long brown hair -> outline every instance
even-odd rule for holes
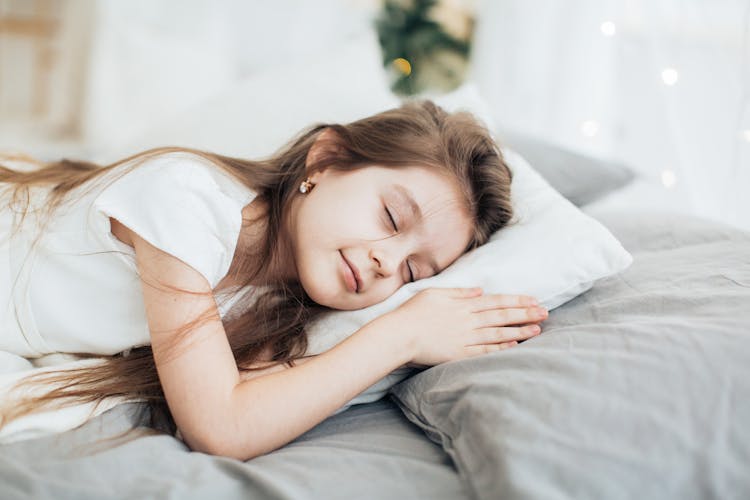
[[[465,252],[485,243],[494,232],[509,224],[512,214],[510,195],[511,173],[487,127],[468,112],[449,113],[431,101],[412,99],[397,107],[347,124],[319,123],[305,128],[269,158],[252,161],[189,148],[167,147],[145,151],[105,166],[67,159],[42,165],[36,170],[20,171],[0,166],[0,182],[13,186],[12,203],[28,207],[30,189],[45,187],[48,191],[44,215],[46,219],[75,192],[90,185],[105,172],[127,163],[135,165],[155,156],[176,151],[192,153],[208,160],[257,193],[265,209],[260,220],[244,221],[242,226],[261,223],[265,234],[259,247],[239,256],[234,279],[241,283],[242,296],[230,296],[234,303],[222,319],[238,368],[247,369],[266,348],[271,349],[273,362],[291,364],[305,354],[308,344],[305,326],[329,309],[313,302],[298,283],[268,283],[261,292],[248,286],[265,265],[278,263],[277,242],[285,215],[299,185],[309,174],[306,167],[313,170],[328,168],[351,170],[375,164],[394,168],[418,165],[439,171],[455,179],[474,224],[472,237]],[[83,403],[98,403],[110,396],[126,396],[147,401],[153,427],[159,419],[165,431],[173,434],[176,430],[157,373],[151,346],[146,345],[103,358],[101,365],[27,376],[18,386],[41,381],[55,385],[49,391],[20,399],[2,409],[0,428],[12,420],[54,405],[60,407]],[[326,127],[334,132],[313,166],[306,163],[308,150]]]

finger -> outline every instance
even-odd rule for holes
[[[516,346],[518,343],[515,341],[505,343],[495,344],[474,345],[465,347],[465,351],[468,357],[472,357],[493,352],[505,350],[512,347]]]
[[[525,295],[499,294],[486,294],[475,297],[472,301],[472,312],[477,312],[492,309],[514,307],[529,307],[539,305],[534,297]]]
[[[521,327],[495,327],[483,328],[474,330],[471,341],[472,345],[481,344],[499,343],[522,340],[528,339],[541,333],[541,327],[538,325],[526,325]]]
[[[506,308],[481,311],[474,314],[478,323],[477,328],[493,326],[498,326],[513,325],[543,321],[548,316],[548,312],[544,308],[534,307],[516,307],[512,308]]]

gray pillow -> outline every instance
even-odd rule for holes
[[[497,134],[497,141],[500,145],[507,146],[521,154],[556,190],[577,206],[581,207],[598,199],[611,192],[627,185],[635,176],[635,172],[629,167],[623,164],[577,153],[551,143],[515,131],[503,130]]]
[[[624,237],[635,260],[625,272],[598,281],[591,290],[551,312],[541,335],[508,350],[439,365],[420,372],[391,388],[391,396],[407,417],[448,452],[475,498],[658,499],[750,498],[750,425],[750,267],[750,233],[731,229],[691,217],[656,217],[631,225],[626,214],[602,221],[620,238],[636,230],[639,236]],[[652,235],[660,240],[658,245],[649,245]],[[670,226],[675,238],[663,234]]]

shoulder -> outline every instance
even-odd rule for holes
[[[187,229],[196,230],[210,228],[217,230],[237,229],[241,223],[241,211],[244,205],[241,199],[228,193],[221,184],[221,179],[229,175],[208,160],[189,153],[170,153],[144,159],[133,164],[125,164],[120,172],[98,193],[93,203],[94,207],[134,229],[128,222],[139,222],[162,229],[174,226],[176,231]],[[181,228],[180,224],[187,224],[190,228]]]
[[[165,185],[188,186],[198,188],[209,189],[218,187],[216,180],[220,167],[197,155],[185,152],[169,152],[128,162],[118,167],[119,171],[112,184],[141,184],[144,189],[155,185],[162,189]]]
[[[220,167],[211,165],[207,160],[186,154],[170,154],[147,159],[115,180],[99,193],[93,208],[109,218],[111,234],[138,251],[137,238],[148,243],[144,248],[152,247],[179,259],[201,273],[214,288],[226,273],[233,258],[242,224],[243,201],[227,192],[220,184],[216,171]]]
[[[208,202],[215,201],[219,203],[227,198],[243,205],[249,204],[256,196],[256,192],[211,159],[188,151],[177,151],[161,153],[151,157],[136,159],[117,167],[113,179],[104,189],[127,194],[134,191],[138,193],[153,193],[180,194],[184,197],[199,196]]]

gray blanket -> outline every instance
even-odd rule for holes
[[[437,366],[419,373],[395,386],[387,399],[354,407],[331,417],[281,449],[245,463],[188,451],[180,441],[167,436],[145,436],[92,451],[86,443],[145,423],[135,415],[140,404],[120,405],[72,432],[0,447],[0,498],[123,498],[161,497],[182,498],[397,498],[402,499],[521,498],[651,498],[655,499],[750,498],[750,430],[750,245],[749,234],[694,218],[651,214],[637,219],[625,214],[597,214],[636,258],[627,272],[599,281],[590,291],[552,311],[542,334],[509,350]]]

